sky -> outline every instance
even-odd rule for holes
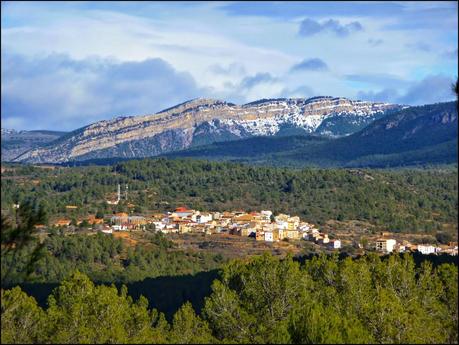
[[[1,1],[1,127],[25,130],[41,129],[69,131],[106,118],[150,114],[194,98],[211,98],[241,104],[264,98],[329,96],[412,105],[417,105],[454,100],[451,85],[458,75],[458,7],[456,1],[412,2],[365,1],[347,2],[227,2],[223,1],[201,2],[45,2]]]

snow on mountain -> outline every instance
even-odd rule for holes
[[[30,150],[15,158],[14,161],[39,163],[44,162],[52,163],[93,158],[124,157],[145,157],[182,149],[195,145],[210,143],[216,141],[234,140],[254,136],[275,136],[283,127],[296,128],[308,133],[337,136],[348,135],[360,129],[389,112],[401,109],[400,105],[349,100],[341,97],[336,98],[324,96],[307,99],[297,98],[264,99],[242,105],[238,105],[218,100],[206,99],[194,99],[164,110],[156,114],[139,116],[119,117],[109,120],[100,121],[74,131],[45,147]]]

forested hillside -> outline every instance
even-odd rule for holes
[[[295,169],[247,166],[241,164],[183,160],[146,159],[118,163],[111,166],[95,166],[47,169],[30,166],[8,166],[2,175],[1,203],[4,214],[13,213],[12,204],[34,199],[37,205],[41,204],[51,218],[60,215],[73,218],[85,216],[89,213],[102,215],[124,210],[139,213],[149,211],[166,211],[183,205],[200,210],[226,210],[243,209],[247,211],[269,209],[276,213],[281,212],[299,216],[305,220],[320,225],[331,219],[343,221],[350,220],[363,220],[375,225],[380,229],[401,232],[434,232],[440,230],[456,231],[458,198],[457,169],[405,170],[391,171],[387,170],[317,169]],[[128,208],[125,200],[116,206],[107,205],[106,200],[114,197],[118,183],[129,185],[128,202],[133,204],[134,208]],[[66,210],[65,205],[76,205],[78,209],[70,211]]]
[[[28,296],[18,287],[1,292],[1,343],[241,343],[458,343],[458,284],[457,265],[443,264],[434,268],[428,261],[417,267],[408,253],[402,258],[395,254],[383,259],[375,255],[368,255],[357,259],[320,256],[307,261],[301,266],[290,257],[282,260],[266,255],[246,260],[231,261],[222,270],[219,277],[212,285],[212,293],[206,300],[201,315],[197,315],[189,303],[185,303],[175,314],[170,324],[158,310],[149,310],[147,300],[143,297],[135,301],[130,297],[125,286],[119,290],[114,286],[95,286],[87,276],[78,272],[64,280],[48,299],[48,306],[44,309],[38,306],[33,298]]]
[[[197,253],[174,250],[175,244],[168,240],[160,233],[155,233],[148,236],[149,242],[135,247],[128,247],[122,240],[100,233],[91,236],[84,234],[78,234],[71,236],[64,236],[54,233],[47,237],[41,245],[36,241],[31,241],[28,245],[16,252],[2,253],[1,268],[1,287],[12,286],[23,283],[58,283],[68,276],[70,272],[77,270],[88,275],[93,281],[112,283],[117,282],[128,283],[161,276],[173,276],[191,274],[218,268],[224,260],[221,255],[201,252]],[[39,250],[33,265],[29,265],[29,260],[38,246]]]

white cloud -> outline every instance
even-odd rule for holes
[[[450,52],[457,52],[457,32],[438,27],[419,26],[423,22],[413,17],[417,12],[427,17],[431,9],[436,21],[443,13],[438,10],[451,5],[431,3],[418,7],[401,2],[407,26],[400,28],[402,15],[398,16],[390,3],[388,13],[365,15],[371,9],[368,4],[354,14],[347,11],[337,11],[331,16],[316,3],[317,16],[307,14],[309,3],[294,3],[286,16],[279,17],[274,3],[269,3],[269,16],[233,15],[221,9],[224,3],[201,2],[186,4],[155,2],[135,3],[87,2],[63,3],[61,8],[49,3],[12,2],[2,6],[2,57],[17,54],[28,57],[30,67],[35,60],[39,64],[55,53],[66,54],[70,61],[115,65],[130,62],[142,63],[150,59],[161,59],[171,66],[176,83],[186,71],[190,87],[189,92],[169,90],[178,94],[172,96],[153,92],[154,82],[135,81],[133,76],[117,81],[117,85],[108,85],[109,92],[105,93],[95,87],[109,80],[101,74],[100,66],[90,69],[87,63],[79,73],[76,66],[64,68],[48,65],[49,73],[36,75],[31,67],[20,76],[10,74],[2,80],[2,88],[16,97],[16,109],[52,108],[53,104],[69,119],[73,116],[83,124],[98,118],[117,116],[122,110],[127,115],[135,115],[139,110],[151,112],[157,110],[154,104],[166,103],[190,95],[219,98],[238,103],[264,98],[286,95],[323,95],[355,97],[365,81],[346,80],[347,75],[369,76],[365,84],[373,90],[395,89],[392,93],[384,93],[385,97],[404,94],[408,84],[412,84],[431,74],[440,74],[455,77],[458,73]],[[341,26],[358,21],[365,30],[352,30],[352,34],[341,36],[330,33],[301,37],[297,35],[300,24],[306,17],[322,23],[334,18]],[[288,73],[292,65],[312,57],[325,61],[329,69],[315,72]],[[244,87],[244,79],[268,73],[273,80],[266,80],[251,87]],[[378,74],[390,75],[406,83],[387,85],[387,80],[373,78]],[[432,49],[419,52],[410,48],[417,42],[422,42]],[[33,87],[39,88],[31,95],[19,96],[19,89]],[[166,78],[159,87],[167,90],[168,83]],[[53,84],[60,87],[49,94]],[[118,96],[115,103],[111,95],[117,92]],[[453,15],[444,22],[454,21]],[[2,58],[2,72],[6,66]],[[356,9],[359,3],[350,3]],[[19,118],[10,114],[8,119]],[[263,12],[263,7],[255,9]],[[68,100],[63,105],[61,99]]]
[[[165,61],[161,59],[150,59],[139,62],[114,62],[110,60],[98,59],[74,60],[64,55],[53,55],[40,59],[27,59],[20,56],[9,56],[1,62],[8,67],[2,74],[2,118],[8,122],[24,123],[28,129],[42,129],[51,128],[63,130],[70,130],[106,118],[154,113],[188,99],[199,97],[207,91],[198,87],[190,74],[177,71]]]
[[[90,55],[105,57],[112,56],[121,61],[141,61],[147,58],[161,58],[169,62],[177,69],[189,71],[201,86],[220,87],[220,83],[214,83],[214,78],[208,74],[208,68],[213,64],[230,64],[238,61],[250,74],[269,70],[275,72],[280,70],[279,66],[290,64],[295,59],[284,52],[244,44],[227,36],[221,35],[206,27],[196,27],[191,20],[170,22],[156,19],[148,19],[106,11],[89,11],[81,15],[68,15],[40,27],[12,28],[2,29],[2,49],[7,49],[20,54],[31,55],[37,54],[44,55],[53,52],[65,53],[76,59],[83,59]]]

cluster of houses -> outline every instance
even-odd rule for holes
[[[203,233],[207,234],[224,233],[246,237],[253,237],[258,241],[275,242],[287,239],[292,240],[305,239],[338,250],[341,246],[340,240],[330,240],[328,235],[322,233],[312,224],[300,220],[299,216],[291,216],[287,214],[280,214],[276,216],[269,210],[248,213],[244,211],[204,212],[180,207],[171,212],[154,214],[149,217],[130,215],[126,213],[115,213],[104,225],[104,219],[100,219],[90,216],[86,220],[89,225],[100,224],[99,230],[105,233],[111,233],[115,231],[129,231],[150,229],[167,234],[176,233],[180,234],[189,233]],[[59,226],[69,226],[71,221],[67,219],[59,219],[52,225]],[[78,220],[77,225],[81,224],[82,220]]]
[[[222,233],[227,233],[244,237],[252,237],[259,241],[274,242],[280,241],[286,239],[292,240],[307,239],[312,233],[319,241],[318,230],[311,224],[306,222],[302,222],[298,216],[292,216],[285,214],[280,214],[274,217],[272,212],[268,210],[263,210],[259,212],[252,212],[248,213],[243,211],[221,212],[202,212],[188,209],[184,207],[179,207],[173,212],[162,214],[153,215],[155,229],[166,234],[173,233],[181,233],[202,232],[207,234]],[[329,241],[325,234],[326,240],[322,243],[327,244]],[[319,238],[324,239],[323,235]]]
[[[403,241],[402,243],[397,243],[396,239],[388,238],[380,238],[375,241],[375,250],[381,252],[386,253],[397,252],[416,251],[421,253],[425,255],[434,254],[439,254],[443,253],[451,255],[458,255],[458,246],[457,242],[451,242],[447,245],[436,246],[429,244],[412,244],[407,241]]]
[[[98,230],[108,234],[118,231],[152,230],[167,234],[204,233],[208,235],[222,233],[254,238],[258,241],[275,242],[283,240],[308,240],[333,250],[341,248],[341,240],[329,238],[328,234],[322,233],[312,224],[300,220],[299,216],[291,216],[287,214],[279,214],[275,216],[268,210],[263,210],[259,212],[230,211],[220,212],[202,212],[184,207],[180,207],[171,212],[153,214],[147,217],[125,213],[117,213],[106,219],[97,218],[93,216],[89,216],[84,220],[90,225],[97,225]],[[371,246],[374,250],[384,253],[412,251],[418,251],[425,255],[432,254],[446,253],[452,255],[457,255],[458,251],[457,242],[442,246],[424,245],[420,244],[415,245],[405,241],[398,243],[395,239],[386,237],[391,233],[382,233],[383,237],[376,240]],[[61,227],[70,225],[71,221],[67,219],[59,219],[52,225]],[[76,225],[85,221],[79,220]]]

